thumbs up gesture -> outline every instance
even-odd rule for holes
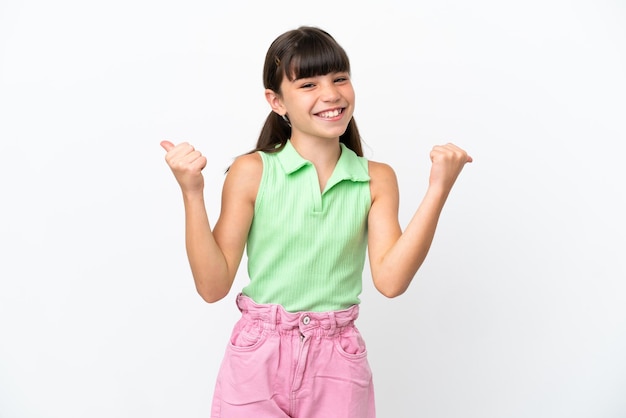
[[[166,161],[173,173],[183,192],[186,193],[202,192],[204,187],[204,179],[201,172],[207,164],[206,158],[190,144],[185,142],[175,145],[171,141],[163,140],[160,144],[167,152],[165,156]]]

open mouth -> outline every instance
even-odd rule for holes
[[[344,110],[344,108],[337,108],[335,109],[329,110],[321,112],[316,114],[316,116],[326,119],[330,119],[335,118],[342,114]]]

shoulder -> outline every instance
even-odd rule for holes
[[[241,155],[235,159],[228,170],[224,186],[224,191],[235,191],[244,193],[253,199],[257,192],[263,171],[263,162],[261,157],[258,152]]]
[[[253,152],[255,153],[241,155],[236,158],[230,167],[228,171],[228,176],[234,173],[239,174],[252,174],[256,172],[262,172],[263,166],[262,158],[258,152]]]
[[[371,179],[377,179],[391,177],[395,178],[395,173],[392,167],[385,163],[368,160],[368,168]]]
[[[236,158],[229,168],[227,173],[226,182],[246,183],[253,182],[259,183],[263,170],[263,162],[259,152],[241,155]]]
[[[368,168],[370,179],[371,186],[374,187],[383,186],[391,184],[397,184],[397,180],[395,172],[391,166],[387,164],[370,160],[368,163]]]
[[[379,196],[398,195],[398,187],[397,178],[395,172],[391,166],[385,163],[377,162],[369,160],[368,163],[368,167],[370,179],[370,189],[373,203]]]

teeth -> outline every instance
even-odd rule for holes
[[[332,118],[337,116],[342,112],[338,109],[336,109],[332,111],[328,111],[319,113],[319,116],[323,118]]]

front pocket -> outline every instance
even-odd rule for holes
[[[232,349],[239,351],[246,351],[253,350],[263,343],[266,333],[261,323],[257,321],[249,321],[242,318],[235,326],[230,338],[229,344]]]
[[[348,327],[343,329],[339,335],[335,340],[335,347],[343,356],[352,359],[359,359],[367,356],[367,349],[364,340],[356,327]]]
[[[274,385],[279,368],[280,350],[280,344],[275,332],[264,328],[263,324],[257,321],[240,320],[235,326],[230,337],[218,379],[222,401],[222,413],[228,416],[231,409],[224,410],[233,406],[248,405],[265,402],[271,398]]]

